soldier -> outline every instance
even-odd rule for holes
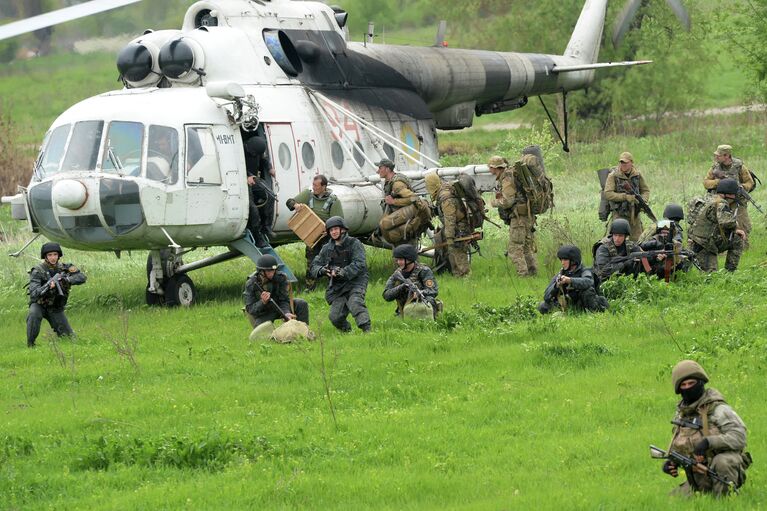
[[[707,272],[718,271],[718,254],[727,251],[725,269],[729,271],[735,271],[737,267],[744,248],[744,243],[747,238],[746,231],[739,225],[737,193],[739,185],[735,179],[727,178],[719,180],[716,189],[717,195],[708,200],[694,219],[690,219],[692,223],[688,236],[689,248],[694,252],[702,270]]]
[[[71,264],[60,263],[60,259],[63,255],[61,247],[58,243],[49,242],[44,244],[41,249],[41,263],[30,270],[28,290],[29,298],[29,309],[27,319],[27,346],[31,348],[35,346],[36,339],[39,333],[43,317],[47,320],[53,330],[59,337],[75,335],[68,321],[64,311],[68,298],[71,286],[85,283],[87,277],[78,268]]]
[[[309,324],[309,307],[307,302],[301,299],[293,298],[287,275],[278,270],[278,261],[274,256],[266,254],[259,257],[256,264],[257,271],[250,275],[243,293],[246,311],[253,319],[254,326],[280,319],[288,320],[294,319]]]
[[[672,220],[664,219],[656,223],[655,230],[652,236],[639,244],[639,247],[644,251],[654,251],[673,250],[674,254],[659,254],[654,258],[647,260],[650,267],[647,273],[652,274],[661,278],[669,278],[670,274],[676,271],[688,271],[692,263],[689,257],[693,255],[688,251],[683,251],[681,238],[677,238],[675,224]],[[676,259],[676,265],[672,262]]]
[[[714,194],[720,181],[726,178],[734,179],[747,192],[751,192],[755,186],[755,182],[749,170],[740,159],[732,157],[732,147],[729,145],[719,145],[714,154],[714,162],[706,177],[703,182],[704,186],[710,194]],[[748,235],[752,229],[752,225],[748,212],[748,202],[744,199],[739,198],[737,211],[738,215],[738,222],[741,229]],[[747,248],[747,241],[745,248]]]
[[[395,164],[390,160],[385,158],[375,164],[379,167],[377,171],[379,177],[384,180],[384,215],[380,225],[384,225],[388,223],[387,218],[391,219],[393,214],[401,209],[416,203],[419,199],[413,190],[408,178],[402,174],[394,172]],[[408,238],[404,238],[398,241],[402,243],[407,243],[417,245],[417,240],[413,238],[411,231]],[[404,218],[395,222],[399,225],[406,224],[406,218]],[[391,242],[391,236],[384,233],[384,237]],[[390,230],[395,230],[395,226]]]
[[[509,239],[507,251],[507,255],[515,266],[519,276],[533,276],[537,274],[536,250],[534,237],[536,217],[530,211],[527,198],[514,173],[504,158],[500,156],[494,156],[489,159],[488,165],[490,172],[496,177],[496,198],[492,200],[491,206],[499,209],[500,216],[509,226]]]
[[[628,221],[630,226],[630,240],[637,241],[643,230],[640,215],[640,210],[635,193],[641,195],[645,202],[649,201],[650,191],[641,173],[634,167],[633,156],[627,152],[622,152],[619,158],[619,165],[613,168],[607,178],[604,190],[604,195],[612,214],[607,226],[617,219],[624,219]]]
[[[676,489],[673,494],[690,495],[694,492],[712,493],[718,496],[726,495],[732,486],[714,480],[706,474],[709,468],[736,488],[742,486],[746,479],[746,470],[751,464],[751,455],[746,452],[746,426],[738,415],[726,402],[722,394],[712,388],[704,388],[709,379],[703,368],[695,361],[683,360],[672,369],[672,379],[674,393],[682,395],[673,422],[675,426],[670,449],[688,457],[693,457],[697,464],[686,474],[688,481]],[[678,466],[669,459],[663,466],[662,471],[674,477],[678,477]]]
[[[570,310],[592,312],[602,312],[608,308],[607,299],[600,293],[596,279],[590,269],[581,266],[581,252],[578,247],[571,245],[564,245],[557,251],[557,256],[560,260],[562,268],[560,272],[554,276],[545,291],[544,296],[544,301],[539,304],[538,309],[541,314],[547,314],[557,307],[566,312]]]
[[[682,206],[672,203],[665,206],[663,213],[663,219],[672,221],[669,228],[674,242],[683,246],[683,229],[680,222],[684,219],[684,212]],[[658,223],[646,227],[642,234],[637,242],[641,246],[657,234],[658,227]]]
[[[443,182],[436,173],[430,172],[424,176],[426,189],[435,205],[443,227],[435,233],[435,245],[446,244],[447,259],[453,275],[459,277],[469,276],[471,270],[468,251],[469,244],[465,241],[456,242],[455,238],[465,237],[471,235],[472,231],[468,222],[468,215],[463,203],[455,194],[452,186],[448,183]]]
[[[594,270],[601,281],[607,280],[612,274],[634,275],[638,273],[637,262],[628,255],[641,252],[640,248],[627,239],[630,232],[629,222],[624,219],[616,219],[610,226],[610,235],[599,242],[594,255]]]
[[[436,317],[438,309],[436,299],[438,292],[438,285],[430,267],[417,262],[418,253],[416,247],[407,244],[394,247],[393,256],[398,268],[387,281],[382,297],[387,301],[397,301],[399,315],[404,316],[405,306],[413,302],[422,302],[428,304],[432,312],[432,317]]]
[[[286,205],[290,211],[300,211],[302,207],[307,207],[313,211],[324,223],[332,216],[338,216],[343,218],[343,211],[341,202],[333,192],[327,188],[328,182],[327,178],[323,174],[318,174],[313,178],[311,190],[304,190],[295,197],[287,200]],[[327,236],[320,240],[312,247],[306,245],[305,254],[307,266],[306,289],[310,291],[316,287],[316,280],[309,276],[309,271],[312,261],[318,254],[323,245],[327,240]]]
[[[274,207],[275,197],[270,186],[265,180],[275,178],[274,170],[268,158],[266,140],[260,136],[253,136],[244,142],[246,161],[247,181],[250,192],[250,198],[248,226],[257,247],[264,247],[269,246],[269,238],[273,235],[271,227],[274,216]]]
[[[348,228],[341,217],[333,216],[326,223],[326,230],[331,240],[323,246],[318,255],[312,262],[310,273],[313,278],[328,277],[330,282],[326,291],[326,301],[330,304],[329,319],[336,328],[346,333],[352,330],[346,316],[351,313],[359,329],[367,333],[371,328],[371,321],[365,301],[365,297],[368,281],[368,273],[364,248],[361,242],[347,234]]]

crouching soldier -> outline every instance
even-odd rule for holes
[[[638,252],[642,249],[627,239],[631,231],[629,223],[626,219],[615,219],[610,226],[610,235],[599,242],[594,251],[594,271],[601,282],[607,279],[614,274],[629,275],[636,275],[639,271],[638,261],[629,255]]]
[[[278,261],[273,255],[265,254],[257,259],[257,271],[249,277],[244,293],[245,309],[252,319],[253,327],[279,319],[288,320],[294,319],[309,324],[309,307],[306,301],[292,297],[289,282],[285,273],[278,271]]]
[[[438,286],[431,269],[427,266],[417,262],[418,251],[413,245],[400,245],[393,249],[393,256],[398,268],[388,280],[383,293],[383,298],[387,301],[396,301],[398,306],[398,314],[404,318],[411,317],[417,319],[434,319],[438,311],[438,304],[436,300],[438,293]]]
[[[72,336],[74,332],[68,321],[64,311],[68,298],[71,286],[85,283],[86,277],[78,268],[71,264],[65,264],[60,262],[63,253],[60,244],[48,242],[41,247],[41,257],[43,261],[29,272],[30,279],[28,284],[29,308],[27,319],[27,347],[34,347],[43,319],[47,320],[51,327],[58,336]]]
[[[608,300],[599,292],[598,279],[593,274],[591,268],[586,268],[581,265],[582,256],[579,248],[572,245],[566,245],[559,248],[557,256],[560,260],[562,268],[560,272],[553,277],[544,294],[544,301],[539,304],[538,309],[541,314],[549,313],[554,309],[559,309],[565,312],[570,311],[602,312],[608,308]]]
[[[310,273],[313,278],[327,277],[330,281],[326,291],[326,300],[330,306],[329,319],[336,328],[345,332],[351,331],[351,326],[347,319],[348,313],[352,314],[358,327],[365,333],[371,330],[371,322],[365,299],[368,281],[368,272],[364,247],[360,241],[348,235],[348,228],[342,217],[332,216],[325,224],[327,233],[331,239],[322,248],[312,263]]]
[[[683,360],[672,369],[672,381],[675,393],[682,396],[671,424],[674,424],[673,437],[669,449],[693,460],[695,464],[685,470],[687,481],[677,488],[672,494],[690,495],[694,492],[712,493],[720,497],[741,486],[746,480],[746,470],[752,463],[751,455],[746,450],[746,426],[738,415],[726,402],[722,394],[713,388],[704,388],[709,379],[703,368],[695,361]],[[678,477],[679,467],[672,459],[663,464],[663,471],[673,477]]]

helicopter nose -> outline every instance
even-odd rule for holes
[[[61,207],[71,210],[78,210],[86,203],[88,196],[87,190],[84,184],[79,181],[69,179],[65,179],[55,183],[52,190],[52,201]]]

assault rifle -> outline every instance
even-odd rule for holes
[[[752,204],[761,214],[765,214],[764,210],[758,204],[749,193],[745,190],[743,186],[740,186],[737,193],[737,196],[746,200]]]
[[[53,284],[58,296],[66,296],[62,286],[62,279],[64,282],[68,282],[66,275],[66,271],[62,270],[53,275],[46,283],[43,290],[42,295],[48,294],[51,289],[51,284]]]
[[[667,459],[676,465],[684,468],[686,476],[690,485],[694,489],[699,489],[692,473],[693,467],[697,466],[704,469],[706,474],[712,479],[721,483],[729,487],[734,493],[738,493],[737,488],[733,482],[729,481],[705,465],[704,463],[698,462],[693,458],[684,455],[673,450],[665,451],[653,445],[650,445],[651,457],[658,459]]]
[[[412,280],[405,278],[400,269],[399,269],[394,272],[393,277],[397,280],[401,282],[407,287],[408,293],[414,296],[417,301],[425,302],[426,299],[422,291],[416,285]]]
[[[322,266],[321,270],[329,279],[329,284],[331,287],[335,278],[340,276],[341,268],[342,267],[336,266],[327,265],[323,267]]]
[[[455,238],[453,242],[469,242],[473,244],[478,241],[483,239],[483,231],[478,231],[469,235]],[[442,242],[422,249],[417,253],[421,254],[431,250],[441,248],[448,246],[450,243],[446,242]]]
[[[624,191],[629,194],[633,195],[641,211],[643,211],[653,222],[657,223],[657,218],[646,201],[641,195],[638,190],[634,187],[632,183],[627,181],[623,185]]]
[[[270,297],[267,303],[271,304],[286,322],[290,320],[287,313],[284,312],[272,297],[270,292]],[[260,285],[258,281],[258,277],[254,277],[253,281],[256,287],[261,294],[266,290]]]

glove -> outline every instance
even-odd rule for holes
[[[667,474],[672,476],[673,477],[677,477],[678,475],[677,468],[675,464],[670,460],[667,460],[662,467],[662,471]]]
[[[709,447],[709,443],[708,439],[705,437],[697,443],[694,448],[694,453],[695,455],[704,456]]]

